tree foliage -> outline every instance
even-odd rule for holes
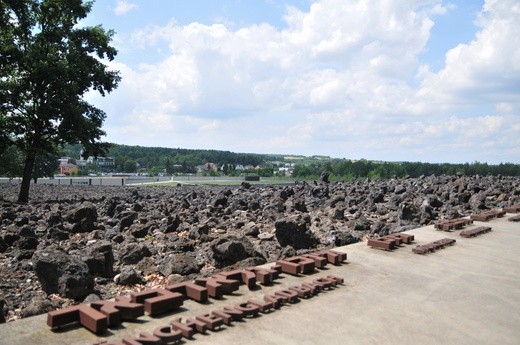
[[[355,178],[385,179],[407,177],[418,177],[422,175],[452,175],[460,173],[467,175],[493,175],[520,176],[520,165],[512,163],[503,163],[496,165],[478,162],[457,164],[443,163],[408,162],[392,162],[372,161],[364,159],[358,160],[304,157],[295,166],[293,177],[307,179],[318,179],[323,171],[328,171],[332,180],[349,180]],[[108,154],[116,159],[116,172],[124,172],[125,162],[130,161],[138,163],[140,168],[149,172],[153,170],[170,174],[175,173],[191,173],[196,171],[195,167],[207,163],[215,163],[218,167],[223,169],[223,174],[235,176],[245,172],[234,169],[237,164],[259,166],[263,168],[259,171],[253,171],[263,176],[271,176],[274,170],[278,169],[278,164],[293,163],[292,159],[285,159],[283,155],[240,153],[226,151],[132,146],[112,144]],[[70,146],[65,145],[65,155],[72,157],[77,156],[81,149],[80,145]]]
[[[91,9],[92,3],[79,0],[0,0],[0,105],[0,120],[1,124],[0,143],[0,150],[4,150],[13,145],[19,148],[24,156],[23,178],[18,201],[28,202],[30,181],[37,156],[54,153],[56,149],[66,143],[81,143],[88,154],[98,155],[108,148],[100,139],[105,134],[101,127],[106,116],[104,112],[84,100],[83,96],[90,91],[97,91],[103,96],[117,87],[120,78],[118,71],[110,71],[102,61],[104,59],[113,60],[117,52],[110,44],[113,32],[104,30],[101,26],[85,27],[78,25],[79,21],[85,18]]]
[[[57,170],[58,166],[59,151],[54,151],[57,153],[43,153],[36,156],[34,166],[31,177],[36,182],[38,178],[43,177],[53,177]]]
[[[0,156],[0,176],[6,176],[12,178],[21,176],[23,172],[24,162],[24,154],[14,145],[7,148]],[[61,153],[60,149],[56,149],[55,153],[44,153],[38,154],[35,158],[34,168],[31,177],[35,181],[41,177],[52,177],[58,171],[58,159]]]
[[[387,179],[391,178],[418,177],[422,175],[452,175],[456,174],[473,175],[495,175],[520,176],[520,165],[511,163],[503,163],[496,165],[490,165],[486,163],[477,162],[460,164],[438,163],[408,162],[379,162],[364,160],[359,160],[355,161],[343,159],[337,159],[327,162],[317,162],[310,164],[301,164],[297,165],[294,172],[294,176],[300,178],[317,178],[321,172],[325,170],[332,174],[332,180],[348,180],[355,178]]]
[[[243,153],[234,153],[229,151],[209,150],[203,150],[172,148],[152,147],[132,146],[112,144],[107,154],[115,158],[118,169],[124,168],[124,163],[129,160],[137,162],[142,169],[151,169],[155,167],[160,167],[168,173],[179,172],[196,172],[196,166],[208,163],[214,163],[220,168],[224,163],[234,167],[236,164],[249,165],[261,165],[268,161],[281,159],[281,156],[263,154]]]
[[[14,146],[11,146],[6,149],[0,155],[0,176],[6,176],[10,178],[21,176],[23,169],[23,157],[18,149]]]

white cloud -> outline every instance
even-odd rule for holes
[[[127,13],[132,10],[136,9],[139,7],[137,5],[127,0],[116,0],[116,5],[114,9],[114,13],[119,16]]]
[[[486,1],[478,21],[481,28],[473,41],[468,44],[460,44],[452,49],[446,54],[445,67],[438,73],[425,73],[423,83],[419,93],[421,97],[449,103],[472,103],[476,101],[497,103],[506,102],[515,102],[518,111],[520,79],[520,19],[520,3],[515,0],[505,0],[501,1]]]
[[[420,54],[425,50],[436,15],[445,13],[453,7],[434,0],[400,1],[364,1],[322,0],[313,4],[307,13],[290,7],[285,16],[287,28],[279,30],[267,24],[254,25],[233,30],[223,24],[205,25],[197,23],[181,26],[174,21],[163,27],[147,27],[133,34],[133,39],[121,50],[161,48],[165,57],[155,64],[121,68],[123,79],[121,86],[106,102],[110,139],[117,142],[146,145],[153,139],[154,145],[177,147],[198,147],[253,152],[327,154],[338,157],[401,160],[431,160],[435,161],[486,160],[477,156],[497,149],[520,156],[512,147],[520,136],[518,87],[520,83],[520,6],[514,1],[487,2],[479,19],[480,30],[471,43],[454,47],[447,53],[444,69],[434,74],[420,60]]]

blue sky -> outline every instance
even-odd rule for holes
[[[212,149],[240,152],[323,155],[339,158],[395,161],[520,163],[520,1],[514,0],[458,1],[418,0],[281,0],[97,0],[84,25],[101,25],[116,32],[113,43],[120,52],[109,68],[120,70],[123,79],[118,89],[104,98],[92,93],[87,98],[107,112],[105,127],[108,141],[130,145]]]

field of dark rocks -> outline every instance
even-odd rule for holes
[[[433,223],[439,220],[457,218],[488,209],[520,203],[520,177],[430,176],[417,178],[379,181],[358,180],[350,182],[323,183],[298,183],[282,186],[252,186],[246,183],[236,187],[210,186],[137,187],[58,186],[32,185],[30,204],[24,205],[15,203],[19,184],[0,184],[0,322],[43,313],[72,303],[110,298],[123,293],[208,275],[227,268],[252,266],[317,249],[335,247],[362,241],[369,237],[402,231]]]

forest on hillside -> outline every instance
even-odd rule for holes
[[[171,148],[134,146],[111,144],[111,145],[105,156],[115,158],[115,172],[119,172],[132,173],[140,171],[154,174],[161,173],[165,173],[170,175],[176,173],[196,173],[198,166],[213,162],[219,168],[224,166],[231,172],[236,165],[249,166],[261,166],[270,165],[269,162],[280,161],[284,157],[280,155],[276,155],[245,153],[236,153],[228,151],[193,149]],[[81,151],[81,145],[69,146],[64,147],[64,155],[78,159]]]
[[[149,175],[168,174],[195,174],[200,166],[211,163],[213,167],[203,174],[237,176],[242,174],[253,173],[266,177],[289,174],[296,179],[318,180],[323,172],[328,172],[331,181],[348,180],[359,178],[382,179],[426,176],[431,175],[489,175],[520,176],[520,164],[502,163],[495,165],[479,162],[454,164],[450,163],[400,162],[386,162],[380,161],[340,159],[323,156],[291,156],[264,154],[238,153],[227,151],[133,146],[112,144],[106,155],[115,159],[114,173],[145,173]],[[59,157],[66,156],[70,157],[72,163],[80,158],[81,145],[66,145],[54,154],[38,157],[33,177],[52,177],[57,171],[57,161]],[[19,177],[23,167],[23,154],[12,147],[0,156],[0,176]],[[96,173],[95,166],[90,166],[87,171],[82,171],[81,174]],[[236,170],[237,165],[246,169]]]
[[[381,179],[413,177],[434,175],[438,176],[443,175],[454,175],[458,174],[467,175],[489,175],[520,176],[520,164],[504,163],[493,165],[477,162],[460,164],[442,163],[400,162],[386,162],[363,160],[333,159],[326,162],[318,162],[307,164],[299,164],[295,166],[293,176],[297,178],[318,178],[324,170],[329,173],[331,180],[350,180],[354,178],[362,178]]]

